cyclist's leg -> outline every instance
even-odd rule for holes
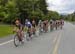
[[[58,26],[56,23],[56,31]]]
[[[19,41],[22,41],[21,34],[20,30],[19,32],[18,30],[17,33]]]
[[[46,22],[44,25],[44,30],[46,33]]]
[[[63,26],[63,25],[62,21],[61,24],[61,30]]]
[[[35,27],[33,25],[32,29],[34,35],[35,33]]]
[[[21,31],[21,36],[23,40],[24,35],[24,31]]]
[[[52,24],[50,24],[50,31],[52,31]]]
[[[40,24],[39,29],[40,32],[43,32],[43,24]]]
[[[48,30],[48,24],[46,24],[46,33]]]
[[[43,25],[43,30],[45,33],[45,25]]]
[[[31,37],[30,34],[31,30],[30,32],[31,28],[29,27],[28,26],[28,31],[27,32],[29,36],[30,37]]]

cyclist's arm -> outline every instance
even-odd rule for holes
[[[16,27],[14,25],[13,32],[16,32]]]

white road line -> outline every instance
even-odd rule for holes
[[[15,40],[12,40],[14,39],[8,41],[1,43],[0,42],[0,46],[7,44]]]

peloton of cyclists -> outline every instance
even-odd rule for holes
[[[45,20],[39,20],[38,25],[39,30],[45,32],[49,31],[48,30],[49,25],[50,26],[50,30],[53,30],[55,27],[56,29],[60,27],[62,30],[62,28],[64,24],[64,20],[63,19],[57,20],[52,20],[52,18],[49,22],[46,18]],[[27,33],[29,33],[29,37],[31,37],[32,34],[35,34],[37,25],[36,26],[36,21],[34,19],[31,21],[28,19],[26,19],[25,22],[25,27],[27,27]],[[22,40],[22,36],[24,36],[23,32],[24,34],[24,26],[19,22],[21,21],[17,19],[15,22],[15,27],[18,27],[16,28],[18,29],[14,28],[15,33],[16,32],[20,38],[20,40]]]

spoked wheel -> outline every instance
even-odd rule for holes
[[[17,47],[19,44],[20,43],[19,38],[16,34],[14,37],[14,45]]]
[[[24,44],[25,38],[24,36],[22,39],[22,41],[20,38],[20,36],[19,38],[16,34],[14,37],[14,44],[16,47],[19,46],[20,42],[22,44]]]

